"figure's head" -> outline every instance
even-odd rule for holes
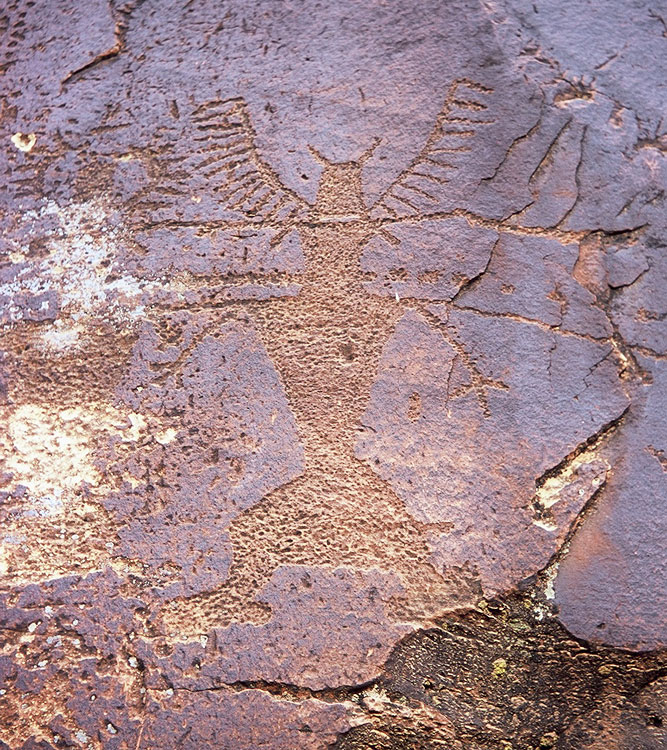
[[[363,198],[362,189],[361,175],[364,164],[368,160],[381,140],[376,138],[372,145],[356,160],[336,163],[329,160],[321,154],[313,147],[309,145],[309,150],[314,157],[323,167],[318,188],[316,202],[316,211],[323,216],[364,216],[367,211]]]

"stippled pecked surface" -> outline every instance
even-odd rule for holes
[[[659,748],[665,746],[665,419],[664,76],[665,20],[650,4],[526,3],[379,3],[47,2],[21,0],[2,10],[2,258],[0,292],[2,334],[0,747],[27,748]]]

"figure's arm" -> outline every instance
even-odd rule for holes
[[[493,92],[488,88],[463,78],[451,84],[442,109],[423,147],[406,168],[391,184],[378,199],[374,208],[384,214],[394,218],[408,217],[423,212],[425,204],[431,203],[437,204],[452,171],[457,169],[462,157],[471,151],[471,140],[483,126],[491,124],[494,120],[489,114],[487,100]]]
[[[282,183],[277,174],[261,156],[256,144],[256,135],[244,100],[239,97],[225,100],[212,100],[194,107],[188,112],[179,112],[179,125],[171,129],[158,148],[153,179],[135,209],[149,208],[146,217],[151,224],[189,225],[211,225],[224,222],[257,225],[287,221],[308,208],[306,201]]]

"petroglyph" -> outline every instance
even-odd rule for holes
[[[445,553],[451,541],[464,532],[470,502],[463,489],[455,505],[440,491],[464,475],[465,457],[491,445],[497,419],[507,411],[495,391],[522,398],[505,376],[481,370],[489,342],[462,334],[466,327],[488,326],[465,301],[493,275],[495,255],[517,244],[516,231],[495,220],[439,210],[438,198],[449,182],[438,170],[463,169],[474,156],[477,131],[495,122],[487,102],[494,90],[468,80],[452,83],[440,115],[421,152],[370,208],[363,196],[362,171],[381,141],[377,139],[354,161],[335,163],[311,149],[322,169],[314,205],[285,186],[256,149],[256,135],[243,99],[208,101],[175,118],[179,141],[169,140],[150,164],[148,184],[133,199],[128,217],[108,228],[101,205],[83,204],[63,210],[51,202],[23,222],[56,216],[55,238],[47,242],[48,255],[4,291],[15,296],[28,292],[37,298],[58,287],[59,324],[41,332],[41,342],[64,346],[76,337],[85,315],[128,326],[146,314],[158,324],[139,335],[128,376],[117,385],[116,397],[152,423],[156,468],[165,489],[136,518],[125,520],[129,508],[143,504],[152,484],[133,464],[145,462],[145,442],[106,469],[106,508],[121,522],[120,539],[111,556],[144,576],[154,569],[167,595],[204,592],[203,611],[215,611],[215,618],[186,623],[189,600],[179,599],[164,612],[171,628],[205,630],[219,622],[265,616],[256,610],[255,596],[277,567],[299,565],[377,567],[399,573],[408,593],[395,603],[395,616],[422,619],[471,597],[475,570],[488,592],[501,590],[542,565],[556,549],[559,537],[544,523],[541,557],[515,565],[501,576],[493,553],[491,577],[476,554]],[[183,455],[183,416],[178,405],[190,388],[194,431],[211,420],[220,389],[209,391],[214,401],[201,401],[200,390],[213,387],[208,374],[200,383],[186,372],[209,372],[216,358],[208,337],[221,323],[251,336],[254,327],[284,386],[304,456],[269,493],[249,501],[249,483],[257,472],[244,452],[227,449],[226,479],[204,504],[205,513],[186,511],[205,476],[202,448],[195,450],[192,478],[164,475],[164,457]],[[447,375],[446,411],[432,411],[429,379],[409,386],[422,402],[419,419],[408,416],[399,390],[381,396],[383,404],[397,400],[393,427],[378,423],[373,404],[386,362],[407,383],[411,356],[402,331],[417,327],[410,335],[431,356],[442,349],[435,372]],[[619,390],[611,400],[601,389],[599,363],[605,361],[604,328],[586,328],[585,311],[579,325],[563,328],[589,364],[581,390],[597,404],[592,433],[626,406]],[[569,434],[561,414],[553,427],[566,433],[514,487],[489,475],[485,482],[514,513],[498,524],[530,528],[526,509],[532,490],[530,471],[538,475],[591,434],[589,426]],[[155,314],[159,308],[188,306],[193,290],[205,291],[213,277],[234,290],[254,284],[260,295],[227,299],[224,318],[200,295],[194,305],[211,310],[193,327]],[[185,548],[205,524],[221,535],[219,552],[207,542],[199,553],[222,557],[209,573],[184,572]],[[413,468],[386,471],[383,464],[396,449],[405,461],[424,427],[434,432],[426,443],[440,445],[439,430],[460,435],[457,445],[409,459]],[[577,304],[584,312],[592,297],[582,286],[553,275],[570,317]],[[519,306],[517,320],[552,330],[550,352],[559,345],[563,317],[540,318],[541,313]],[[431,484],[438,498],[428,511],[420,510],[420,484],[443,459],[457,465]],[[456,412],[491,428],[487,439],[468,442]],[[580,389],[576,381],[552,380],[555,400]],[[521,277],[511,281],[511,299],[527,297]],[[268,461],[271,441],[263,438],[251,450]],[[277,272],[285,274],[280,293],[262,280]],[[121,277],[113,269],[119,258],[132,272]],[[580,506],[575,504],[562,521],[565,532]],[[536,339],[535,363],[548,352]],[[573,425],[581,421],[583,402],[573,410]],[[609,361],[602,378],[613,380],[613,364]],[[255,542],[258,527],[266,534],[262,546]],[[424,462],[422,479],[408,478]],[[488,323],[499,331],[515,322]],[[421,363],[420,381],[433,365]],[[295,444],[283,428],[281,443]],[[179,527],[169,520],[178,507]],[[237,368],[238,348],[228,363]],[[474,254],[462,249],[460,242],[469,242]],[[66,315],[75,327],[61,328]],[[185,590],[174,582],[185,574]],[[526,243],[538,243],[527,229]],[[230,500],[239,510],[224,511]],[[385,444],[391,434],[398,448]]]
[[[660,122],[641,97],[610,84],[606,70],[624,66],[624,53],[580,43],[575,61],[544,38],[544,29],[568,28],[557,10],[539,2],[518,22],[506,1],[491,7],[388,4],[289,5],[193,2],[66,3],[47,14],[31,3],[12,0],[0,18],[8,42],[0,60],[7,95],[0,111],[7,204],[2,209],[0,410],[5,429],[0,438],[0,632],[0,747],[147,750],[152,747],[383,748],[595,747],[595,721],[610,727],[610,746],[661,742],[663,656],[632,653],[664,645],[664,581],[655,562],[663,524],[654,509],[664,490],[664,432],[659,422],[664,376],[663,254],[657,230],[661,201]]]

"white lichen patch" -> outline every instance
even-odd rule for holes
[[[595,493],[605,481],[609,465],[595,456],[595,449],[590,449],[575,457],[563,470],[548,478],[536,491],[532,501],[532,506],[537,515],[532,524],[551,532],[557,531],[560,527],[557,516],[562,515],[568,522],[572,512],[576,513]]]
[[[55,352],[68,350],[76,346],[85,330],[83,326],[69,321],[66,323],[61,318],[51,326],[40,331],[38,342],[41,348]]]
[[[102,490],[102,477],[94,462],[94,452],[100,441],[112,435],[119,435],[122,442],[136,442],[146,433],[147,423],[143,416],[134,412],[123,413],[109,405],[102,405],[50,410],[41,405],[25,404],[7,411],[5,415],[6,432],[0,440],[0,464],[5,475],[11,477],[8,488],[26,488],[28,495],[24,504],[29,515],[59,516],[85,484],[89,493]]]
[[[361,699],[364,706],[370,713],[382,713],[391,702],[391,701],[385,690],[372,687],[372,688],[364,692]]]
[[[0,575],[5,576],[9,569],[9,558],[6,550],[0,545]]]
[[[86,415],[82,409],[79,420],[68,419],[64,412],[52,414],[42,407],[33,405],[21,405],[10,415],[8,421],[8,450],[5,459],[5,470],[11,473],[16,480],[28,488],[36,496],[56,495],[78,486],[83,482],[93,485],[99,484],[100,476],[91,463],[86,429],[94,419],[93,415]]]
[[[116,323],[130,323],[145,315],[142,297],[158,283],[126,273],[119,275],[114,272],[114,263],[121,252],[124,233],[124,227],[110,223],[107,208],[100,202],[71,203],[63,208],[53,201],[45,201],[39,210],[26,211],[21,218],[23,245],[15,242],[12,255],[17,258],[27,258],[31,239],[46,237],[47,256],[34,262],[24,262],[13,280],[0,285],[0,295],[10,301],[5,304],[10,324],[27,318],[25,300],[50,293],[58,296],[61,318],[53,328],[42,333],[41,341],[45,347],[53,350],[68,349],[75,345],[82,331],[82,322],[94,316]],[[42,302],[43,309],[48,309],[48,302]]]
[[[178,433],[176,429],[170,427],[162,432],[156,433],[155,438],[156,442],[162,445],[166,445],[172,442],[176,437]]]
[[[117,408],[105,402],[82,404],[69,408],[41,403],[28,403],[0,409],[0,420],[5,427],[0,433],[0,489],[4,503],[3,533],[0,537],[0,574],[15,583],[95,570],[108,563],[114,548],[113,542],[104,543],[111,535],[110,521],[104,510],[104,501],[122,483],[132,480],[136,486],[143,480],[129,476],[129,471],[108,474],[104,468],[109,457],[132,453],[165,426],[138,413]]]
[[[25,153],[29,153],[36,143],[36,135],[33,133],[25,134],[18,132],[11,136],[11,141],[16,148]]]
[[[557,611],[554,606],[554,601],[556,597],[555,585],[555,581],[557,577],[562,556],[567,553],[568,546],[567,542],[561,549],[558,556],[553,559],[552,561],[542,572],[539,579],[540,583],[539,588],[535,590],[531,593],[532,603],[532,610],[534,618],[539,622],[554,616]]]
[[[554,582],[558,573],[559,566],[559,562],[556,560],[551,566],[546,569],[544,577],[544,589],[543,589],[545,598],[549,600],[555,600],[555,595]]]

